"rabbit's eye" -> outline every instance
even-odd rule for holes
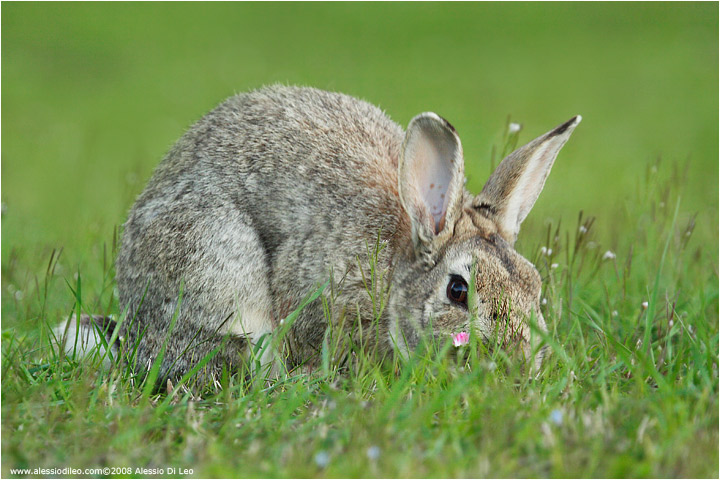
[[[467,306],[468,285],[462,277],[458,275],[452,275],[449,282],[447,286],[447,296],[452,302],[458,303],[462,305]]]

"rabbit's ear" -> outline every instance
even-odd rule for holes
[[[411,219],[413,236],[416,248],[421,247],[427,250],[438,235],[452,234],[454,222],[462,207],[462,202],[464,179],[464,165],[461,143],[452,125],[434,113],[422,113],[411,120],[406,133],[399,165],[399,194],[403,207]]]
[[[480,193],[473,199],[473,207],[495,222],[498,226],[500,235],[511,245],[515,243],[521,224],[535,203],[545,183],[547,177],[559,152],[581,120],[579,115],[513,152],[504,159],[492,174]]]

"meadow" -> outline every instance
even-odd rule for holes
[[[2,3],[2,477],[46,477],[35,468],[81,469],[79,477],[718,477],[718,5],[714,3],[572,4],[425,3],[333,4]],[[551,354],[536,377],[524,376],[498,352],[460,364],[450,361],[441,347],[380,366],[359,349],[329,340],[324,346],[322,368],[269,384],[228,377],[202,398],[181,392],[157,394],[125,369],[103,370],[97,357],[78,361],[55,354],[48,331],[74,311],[121,315],[114,289],[114,256],[127,212],[164,153],[188,126],[230,94],[277,82],[342,91],[377,104],[403,126],[418,112],[434,110],[452,122],[463,140],[469,189],[477,193],[508,144],[508,122],[520,122],[519,145],[579,113],[584,119],[558,158],[544,191],[520,232],[517,250],[535,264],[544,278],[543,305]],[[336,359],[343,348],[353,352],[353,363]]]

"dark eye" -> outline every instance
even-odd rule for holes
[[[462,305],[467,306],[468,285],[462,277],[457,275],[452,275],[449,282],[447,286],[447,296],[452,302],[458,303]]]

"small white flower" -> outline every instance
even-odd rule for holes
[[[510,123],[508,127],[508,132],[511,134],[516,133],[520,131],[522,127],[521,124],[516,123],[512,122],[514,123]]]
[[[15,299],[19,301],[23,299],[24,295],[23,291],[19,290],[17,290],[14,295]]]
[[[587,233],[587,228],[583,225],[582,224],[579,228],[579,232],[582,234]]]
[[[547,303],[547,298],[542,298],[541,303],[542,305],[546,305]]]
[[[611,314],[613,316],[611,317],[616,317],[618,316],[618,312],[617,310],[613,310]]]
[[[542,246],[540,251],[541,251],[542,256],[543,255],[547,255],[547,251],[548,249],[544,246]]]
[[[320,451],[315,455],[314,460],[317,466],[321,468],[325,468],[329,463],[330,459],[330,457],[328,453],[324,451]]]
[[[553,269],[559,268],[557,267],[559,266],[558,263],[554,263],[552,264],[551,264],[550,268]]]
[[[562,411],[558,409],[554,409],[551,413],[550,415],[550,419],[554,424],[560,426],[563,422],[563,413]]]
[[[376,461],[379,458],[380,454],[380,449],[378,446],[372,445],[374,446],[369,447],[366,452],[367,457],[372,461]]]
[[[497,367],[496,363],[492,361],[487,364],[487,369],[490,371],[494,371]]]
[[[641,303],[643,310],[647,309],[648,307],[648,303],[649,302],[645,301]]]
[[[609,250],[605,252],[602,258],[604,260],[610,259],[614,259],[616,258],[616,254],[613,252]]]
[[[669,327],[672,328],[674,324],[673,320],[671,320],[673,319],[669,320]]]

